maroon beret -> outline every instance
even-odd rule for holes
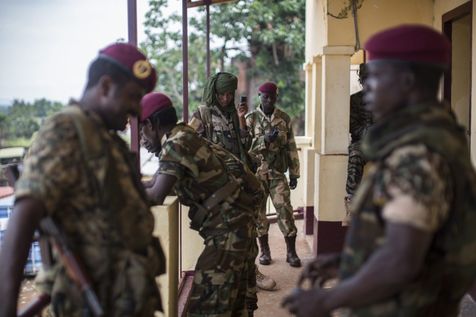
[[[365,44],[365,49],[368,54],[367,61],[386,60],[396,60],[401,61],[431,64],[441,66],[447,66],[450,62],[450,56],[451,46],[448,40],[444,35],[432,28],[422,25],[403,25],[390,28],[373,35]]]
[[[115,64],[125,71],[141,85],[148,92],[152,91],[155,87],[157,80],[156,72],[154,68],[147,59],[145,55],[141,52],[133,45],[126,43],[116,43],[108,46],[100,51],[98,58],[106,59]]]
[[[167,95],[157,92],[153,92],[144,96],[141,101],[141,123],[147,119],[156,112],[162,111],[162,110],[173,107],[172,101]]]
[[[272,82],[267,82],[259,86],[258,91],[262,93],[271,94],[277,94],[278,90],[278,88],[276,84]]]

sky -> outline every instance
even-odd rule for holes
[[[0,0],[0,105],[10,104],[15,98],[27,101],[44,98],[65,103],[71,98],[79,98],[85,85],[88,65],[96,56],[100,49],[120,39],[127,40],[127,0]],[[144,39],[143,20],[148,7],[148,0],[137,0],[138,32],[139,43]],[[181,6],[181,1],[171,0],[173,6]]]

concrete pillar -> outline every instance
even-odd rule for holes
[[[344,200],[349,138],[350,80],[350,58],[354,51],[353,46],[324,46],[321,61],[321,75],[320,86],[316,88],[316,96],[320,94],[320,102],[316,102],[316,141],[314,163],[314,178],[315,182],[314,199],[314,233],[313,252],[317,254],[340,251],[345,235],[345,227],[342,227],[341,222],[345,214]]]
[[[347,149],[349,142],[349,123],[350,73],[350,58],[354,51],[353,46],[327,46],[323,48],[322,65],[322,94],[321,99],[322,125],[320,130],[321,148],[320,154],[347,154]]]
[[[314,56],[310,61],[304,65],[306,84],[306,107],[305,111],[306,115],[306,124],[305,128],[306,136],[310,138],[310,146],[302,150],[301,170],[306,172],[301,173],[302,182],[305,186],[303,195],[304,207],[304,226],[303,230],[306,235],[313,235],[314,217],[314,204],[315,190],[314,167],[316,148],[320,147],[319,133],[321,117],[320,113],[321,95],[321,79],[322,75],[321,60],[320,56]]]

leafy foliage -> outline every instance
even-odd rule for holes
[[[64,104],[44,99],[39,99],[31,103],[20,100],[14,100],[13,104],[7,109],[6,114],[0,115],[0,134],[2,141],[5,140],[5,142],[12,146],[16,145],[14,140],[19,140],[30,139],[39,128],[44,119],[62,108]]]
[[[305,0],[258,0],[242,0],[229,4],[211,6],[211,71],[229,71],[237,74],[239,70],[244,71],[247,80],[244,94],[257,98],[257,88],[263,81],[275,81],[280,89],[278,106],[286,111],[293,119],[298,128],[297,134],[302,133],[304,112],[304,84],[302,66],[304,61],[305,33]],[[166,92],[172,98],[175,105],[181,105],[182,101],[182,43],[181,16],[176,12],[171,12],[167,5],[168,0],[150,0],[150,9],[146,15],[145,29],[147,38],[142,46],[158,69],[159,77],[157,90]],[[189,106],[192,112],[200,102],[203,88],[206,80],[206,58],[205,11],[203,7],[199,9],[189,9]]]

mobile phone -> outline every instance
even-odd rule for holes
[[[240,97],[240,105],[242,103],[246,103],[247,101],[247,96],[243,95],[241,96]]]

